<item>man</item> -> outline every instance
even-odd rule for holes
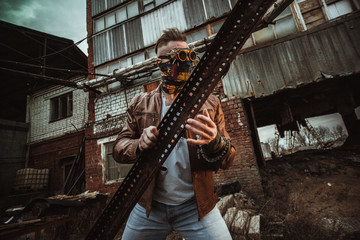
[[[211,94],[200,110],[195,119],[188,119],[186,123],[186,135],[181,138],[163,165],[155,180],[150,184],[138,203],[131,212],[123,234],[123,239],[164,239],[172,230],[176,230],[186,239],[204,239],[208,240],[231,239],[229,231],[216,206],[217,198],[213,185],[212,172],[220,168],[225,169],[231,165],[235,155],[235,150],[228,140],[229,136],[225,129],[224,117],[219,99]],[[158,133],[157,126],[190,75],[192,67],[196,61],[195,53],[190,50],[186,42],[186,38],[178,29],[167,29],[157,41],[155,49],[157,60],[162,76],[159,87],[151,92],[141,94],[133,99],[127,111],[128,117],[127,122],[121,131],[114,145],[114,159],[121,163],[134,163],[138,153],[146,149],[153,147],[157,140]]]

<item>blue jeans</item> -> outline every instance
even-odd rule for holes
[[[199,220],[196,203],[195,199],[191,199],[177,206],[167,205],[154,201],[152,209],[149,218],[147,218],[145,209],[138,204],[134,208],[131,213],[127,222],[122,238],[122,240],[153,240],[166,239],[166,237],[170,232],[174,230],[178,232],[187,240],[202,240],[230,240],[232,239],[228,229],[217,207],[210,211],[203,219]]]

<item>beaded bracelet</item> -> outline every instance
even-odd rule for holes
[[[221,138],[224,139],[226,143],[226,144],[223,150],[220,154],[213,158],[209,158],[206,154],[204,149],[203,149],[202,145],[199,146],[198,151],[200,151],[201,154],[204,159],[208,162],[212,163],[217,162],[224,159],[224,158],[227,154],[229,150],[230,145],[230,141],[225,137]]]

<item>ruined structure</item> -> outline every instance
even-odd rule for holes
[[[78,154],[87,120],[87,99],[88,93],[77,87],[76,83],[86,81],[87,64],[85,55],[79,48],[74,45],[73,41],[23,27],[0,21],[1,31],[4,35],[1,40],[1,74],[3,78],[1,82],[1,88],[4,92],[4,99],[1,103],[1,113],[0,117],[1,125],[1,157],[2,171],[1,176],[2,196],[27,192],[40,191],[61,192],[68,172],[75,158]],[[48,169],[48,181],[44,188],[39,189],[35,186],[37,182],[34,178],[27,184],[23,182],[15,186],[16,171],[23,168]]]
[[[3,167],[1,172],[2,196],[12,191],[16,170],[23,168],[49,169],[49,181],[44,193],[53,195],[59,193],[72,194],[86,190],[114,194],[132,165],[116,164],[112,158],[112,145],[126,118],[126,108],[136,94],[156,88],[160,74],[155,65],[154,43],[165,28],[176,27],[185,32],[189,42],[201,55],[207,48],[225,20],[236,1],[210,0],[195,1],[191,0],[129,0],[125,1],[87,0],[87,21],[89,50],[88,67],[84,56],[72,41],[2,22],[0,26],[7,34],[2,40],[1,54],[6,61],[2,63],[1,72],[4,79],[0,84],[5,93],[1,102],[0,129],[3,141],[0,160]],[[281,136],[288,130],[297,130],[299,126],[306,124],[306,118],[336,112],[340,113],[349,133],[349,141],[359,141],[359,121],[354,109],[359,107],[360,39],[360,6],[357,0],[299,0],[295,1],[279,0],[248,40],[225,77],[214,91],[221,100],[227,123],[227,129],[237,150],[236,161],[231,169],[217,172],[214,180],[217,186],[236,183],[236,190],[242,189],[253,197],[263,196],[263,188],[259,169],[265,166],[257,128],[275,123]],[[51,70],[51,67],[81,71],[68,73]],[[94,221],[98,214],[85,212],[84,217]],[[86,71],[103,75],[87,79]],[[86,234],[86,230],[74,229],[76,233]],[[43,69],[35,68],[31,64],[48,67]],[[28,65],[15,65],[28,60]]]
[[[297,128],[298,124],[304,124],[305,118],[332,112],[340,112],[351,134],[356,136],[357,120],[353,109],[359,105],[358,79],[360,57],[358,43],[359,4],[355,1],[309,1],[279,1],[273,10],[274,16],[264,20],[261,26],[248,40],[225,78],[215,91],[222,101],[222,106],[226,117],[227,129],[238,152],[234,166],[225,172],[219,171],[214,180],[217,185],[238,181],[244,190],[258,196],[262,195],[261,177],[257,169],[265,164],[256,128],[272,124],[276,124],[281,135],[286,130]],[[201,54],[211,42],[233,5],[233,1],[131,1],[121,2],[93,1],[87,0],[87,21],[89,40],[89,71],[111,75],[111,77],[100,77],[90,80],[89,84],[103,91],[101,95],[90,94],[89,103],[89,127],[86,134],[86,188],[91,190],[114,191],[118,187],[130,166],[116,164],[111,156],[111,146],[125,119],[125,109],[134,96],[143,91],[150,91],[156,87],[159,75],[155,65],[154,43],[164,29],[171,27],[176,27],[185,32],[189,43]]]

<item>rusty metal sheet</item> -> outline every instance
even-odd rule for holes
[[[336,77],[360,73],[360,47],[358,43],[360,42],[360,13],[355,14],[327,23],[309,31],[298,34],[293,37],[289,36],[282,41],[278,40],[273,44],[248,52],[241,54],[237,57],[225,78],[223,80],[225,94],[229,97],[235,96],[243,98],[252,97],[257,98],[270,95],[283,89],[296,88],[303,85]]]

